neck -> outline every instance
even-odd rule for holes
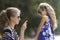
[[[9,26],[12,28],[14,28],[15,24],[11,22],[10,21]]]

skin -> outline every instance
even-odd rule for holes
[[[10,17],[9,27],[10,26],[12,28],[14,28],[16,24],[19,24],[19,20],[20,22],[21,18],[17,18],[20,16],[20,12],[17,12],[15,16],[16,17]],[[22,26],[20,32],[20,40],[24,40],[24,33],[27,27],[26,24],[27,26],[27,21],[25,21]]]
[[[44,23],[47,22],[48,22],[48,18],[46,14],[48,13],[46,12],[45,8],[43,12],[40,8],[40,10],[41,14],[39,14],[42,18],[38,28],[37,29],[37,33],[34,39],[37,40],[38,40],[38,37],[42,28]]]
[[[9,26],[14,28],[16,24],[19,24],[19,22],[21,19],[17,17],[21,15],[20,14],[18,11],[15,16],[16,17],[10,17],[10,19]]]

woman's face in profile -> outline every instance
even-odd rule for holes
[[[20,12],[19,11],[16,15],[15,22],[16,20],[16,24],[19,24],[20,19],[21,20],[20,16]]]
[[[15,24],[19,24],[20,19],[21,20],[20,16],[20,12],[17,12],[15,16],[16,17],[12,17],[12,22]]]

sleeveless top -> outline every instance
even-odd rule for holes
[[[48,22],[45,22],[40,33],[38,37],[38,40],[54,40],[54,31],[52,27],[52,23],[50,17],[48,17]]]

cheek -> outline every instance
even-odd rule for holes
[[[14,23],[17,24],[19,23],[19,20],[18,19],[14,19]]]
[[[19,23],[19,19],[16,19],[16,23],[18,24]]]

